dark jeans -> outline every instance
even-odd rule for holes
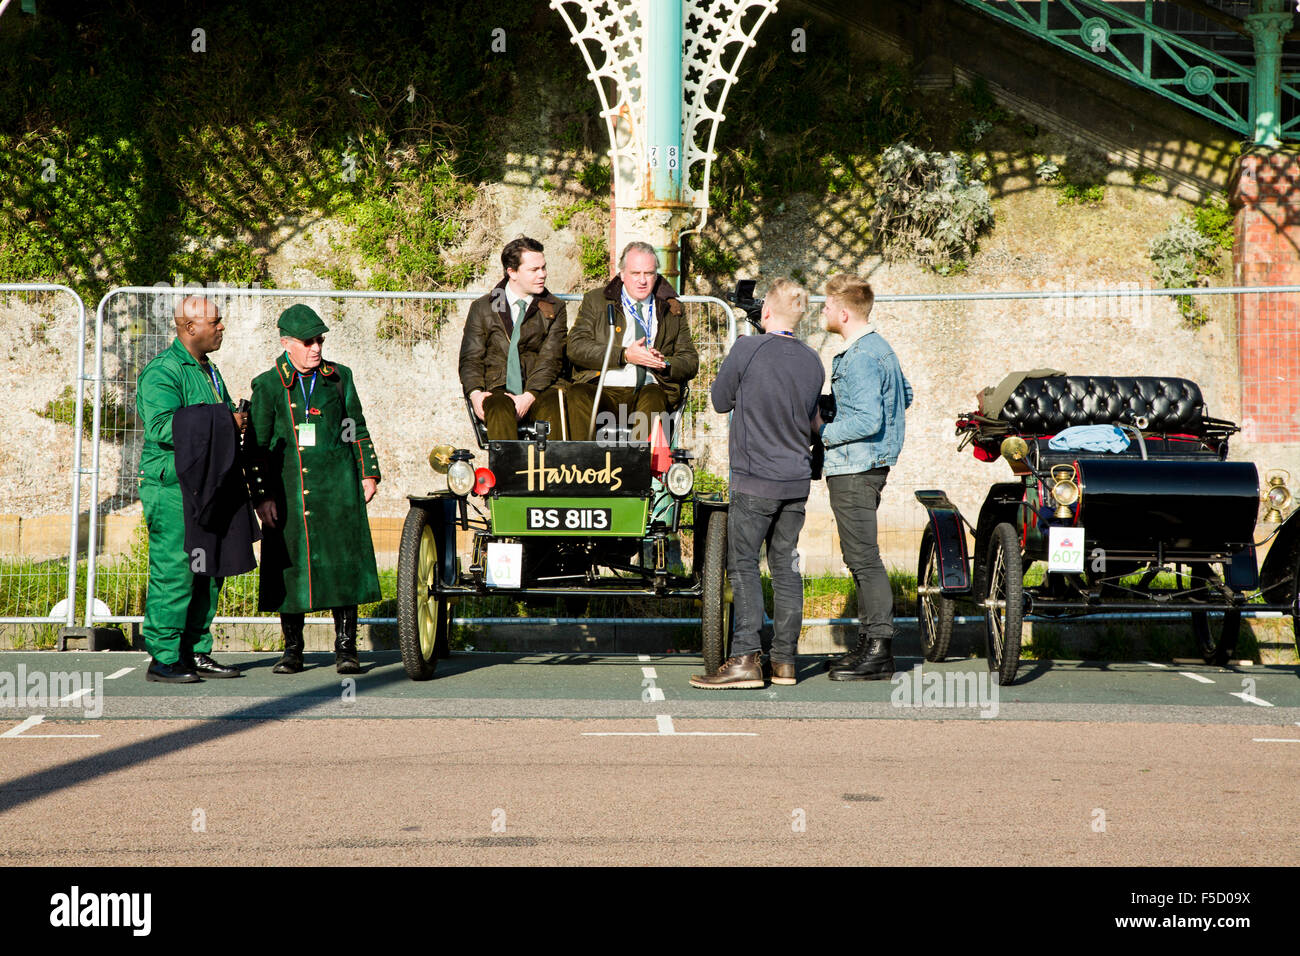
[[[759,567],[759,549],[766,542],[774,596],[774,634],[770,654],[772,661],[794,661],[803,615],[803,595],[797,543],[805,518],[806,499],[771,499],[732,491],[728,519],[728,570],[734,598],[735,633],[729,657],[761,652],[760,632],[764,616],[764,604]]]
[[[887,572],[877,544],[877,510],[889,468],[878,468],[867,472],[828,476],[827,481],[830,502],[839,532],[844,561],[853,575],[856,584],[860,633],[870,638],[892,639],[894,631],[892,615],[893,596]]]

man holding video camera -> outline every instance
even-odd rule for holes
[[[803,598],[797,543],[803,525],[811,475],[810,438],[825,373],[817,353],[794,337],[794,330],[807,308],[807,292],[792,280],[780,279],[772,285],[760,311],[764,334],[739,337],[721,366],[710,393],[717,412],[732,412],[729,434],[730,496],[727,530],[728,570],[734,594],[735,632],[729,657],[714,674],[692,676],[690,684],[698,688],[761,688],[764,684],[760,658],[764,604],[759,569],[760,551],[765,541],[774,596],[774,629],[770,655],[773,684],[795,684],[795,654],[802,624]]]
[[[868,321],[875,297],[867,280],[843,272],[831,278],[826,285],[822,321],[827,331],[839,334],[846,344],[833,359],[831,386],[836,405],[834,420],[825,423],[819,410],[814,421],[825,449],[824,468],[832,507],[840,537],[844,561],[854,576],[857,591],[860,627],[858,644],[847,654],[829,663],[832,681],[888,679],[894,674],[892,590],[877,542],[877,510],[890,467],[896,463],[904,442],[904,412],[912,404],[913,392],[891,347]]]

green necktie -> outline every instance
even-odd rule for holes
[[[523,388],[522,373],[518,347],[521,329],[527,307],[526,300],[519,300],[517,304],[518,308],[518,314],[512,331],[507,361],[506,384],[507,391],[515,395],[521,395]]]
[[[636,326],[636,339],[647,339],[646,345],[649,346],[648,337],[648,331],[645,325],[641,309],[641,304],[636,301],[632,302]],[[646,370],[644,366],[636,365],[636,389],[642,388],[646,379]]]

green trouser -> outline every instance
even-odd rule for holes
[[[222,579],[194,574],[184,544],[185,531],[182,494],[179,486],[146,479],[140,482],[140,492],[149,538],[149,575],[142,634],[148,651],[159,664],[170,665],[178,662],[182,650],[207,654],[213,649],[211,629]]]

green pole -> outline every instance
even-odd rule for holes
[[[648,194],[644,197],[647,206],[679,206],[683,197],[682,167],[683,154],[682,141],[683,22],[682,0],[648,0],[646,41],[648,46],[646,149]],[[658,250],[662,262],[669,261],[669,250],[665,247]]]
[[[1275,148],[1282,144],[1281,92],[1280,88],[1283,39],[1292,27],[1293,17],[1290,7],[1291,0],[1256,0],[1255,11],[1244,19],[1254,41],[1255,61],[1254,94],[1254,143]]]

